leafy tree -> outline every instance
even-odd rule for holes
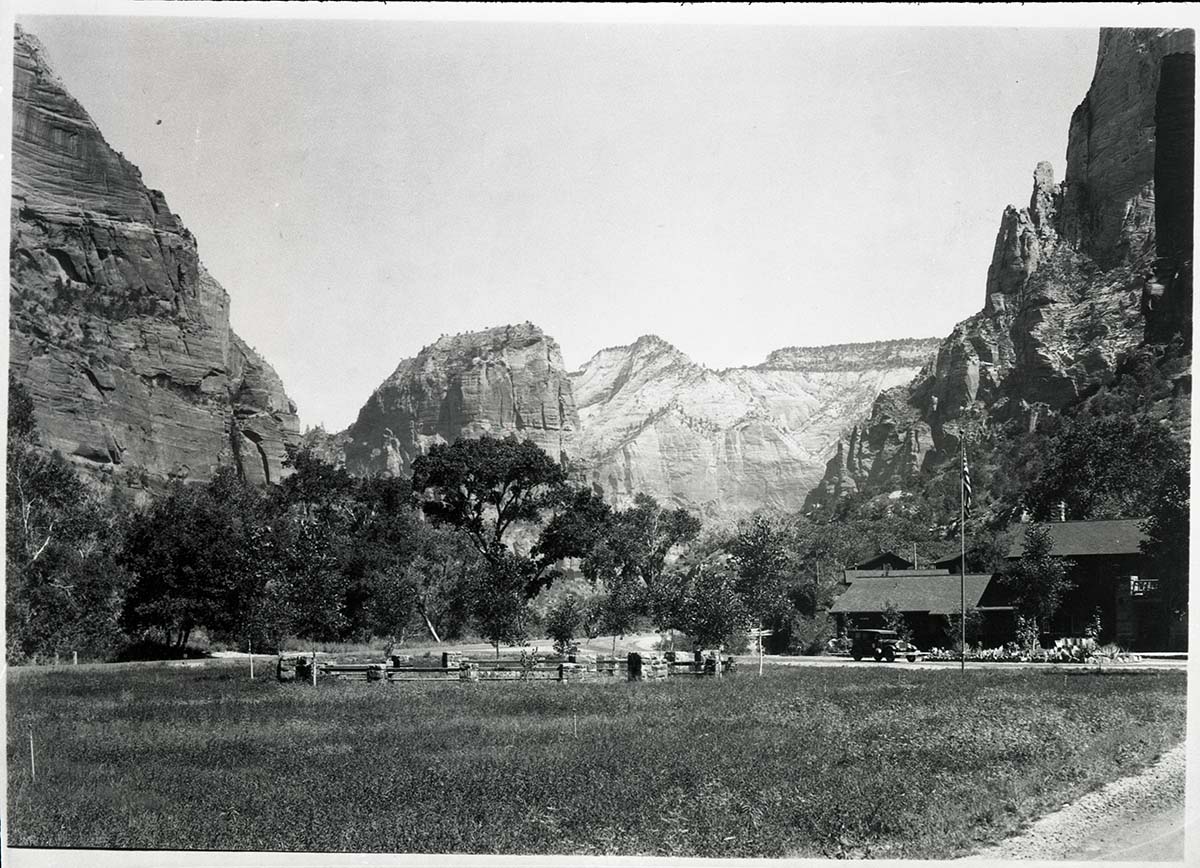
[[[9,372],[6,529],[6,657],[15,663],[34,655],[73,650],[102,655],[111,652],[123,640],[118,617],[128,575],[115,562],[114,540],[120,538],[128,507],[119,497],[103,499],[87,489],[70,465],[59,454],[46,451],[37,432],[32,396]]]
[[[596,548],[610,531],[613,518],[612,508],[598,494],[583,488],[571,489],[562,497],[553,515],[542,530],[533,554],[538,560],[540,567],[545,568],[565,559],[585,557]]]
[[[560,598],[550,610],[546,622],[546,634],[553,640],[555,650],[562,655],[569,651],[576,633],[583,627],[584,615],[583,605],[574,594],[568,594]]]
[[[1031,524],[1026,531],[1023,554],[1019,561],[1002,577],[1002,583],[1013,592],[1015,612],[1041,634],[1047,631],[1062,602],[1063,595],[1074,585],[1067,574],[1074,563],[1052,555],[1053,541],[1049,528],[1041,524]]]
[[[894,630],[900,637],[906,641],[912,640],[912,632],[905,616],[891,601],[886,601],[882,615],[884,623],[886,629]]]
[[[739,575],[738,588],[739,594],[752,615],[765,622],[781,616],[784,611],[786,585],[794,570],[793,559],[789,551],[787,534],[783,529],[775,527],[764,515],[756,515],[749,521],[741,524],[728,549]]]
[[[1171,467],[1186,459],[1185,453],[1168,428],[1140,414],[1082,412],[1075,416],[1051,417],[1036,434],[1027,436],[1025,448],[1018,453],[1015,464],[1025,465],[1015,472],[1024,477],[1037,470],[1023,491],[1023,505],[1037,521],[1056,517],[1060,503],[1065,503],[1069,519],[1124,518],[1148,514]]]
[[[946,640],[951,648],[956,651],[961,650],[962,638],[962,613],[956,612],[943,616],[945,623],[943,630]],[[966,612],[966,639],[968,644],[978,643],[981,635],[984,621],[983,613],[974,607],[968,606]]]
[[[601,597],[600,618],[600,630],[613,636],[613,653],[615,654],[616,638],[626,636],[636,628],[639,617],[646,607],[644,588],[635,579],[619,578],[611,582],[607,592]]]
[[[245,573],[249,562],[245,518],[237,513],[241,501],[214,494],[223,488],[232,489],[219,477],[214,489],[175,482],[167,493],[131,521],[121,557],[135,579],[124,604],[123,622],[132,633],[161,630],[170,646],[183,650],[193,629],[202,626],[215,631],[229,630],[238,626],[238,601],[243,598]]]
[[[477,439],[461,438],[450,445],[438,444],[414,461],[412,483],[414,491],[423,494],[422,509],[435,523],[450,525],[464,531],[482,556],[495,563],[505,562],[510,555],[504,536],[516,522],[539,522],[543,512],[558,502],[566,481],[563,469],[531,441],[521,442],[511,435],[502,440],[486,436]]]
[[[1160,589],[1169,610],[1177,614],[1186,612],[1188,596],[1190,520],[1190,477],[1188,461],[1177,458],[1172,461],[1163,475],[1157,492],[1151,503],[1150,516],[1144,526],[1147,538],[1142,547],[1144,553],[1150,557],[1158,576]]]
[[[500,644],[519,644],[527,638],[533,619],[533,613],[525,590],[530,580],[528,561],[511,554],[500,554],[475,573],[469,586],[470,614],[478,632],[494,646],[498,658]]]
[[[736,637],[743,634],[749,629],[752,616],[738,592],[738,574],[727,565],[710,563],[696,566],[689,574],[678,623],[683,631],[702,647],[714,647],[732,643]]]
[[[435,524],[453,527],[466,537],[484,562],[485,568],[472,577],[470,614],[479,629],[496,647],[498,656],[500,643],[520,641],[527,635],[533,616],[529,601],[554,579],[551,559],[518,554],[511,549],[506,535],[519,523],[540,523],[543,513],[561,503],[567,486],[564,469],[530,441],[520,442],[512,435],[502,440],[486,436],[478,439],[461,438],[451,445],[437,444],[413,463],[412,489],[419,496],[422,510]]]

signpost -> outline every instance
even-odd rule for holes
[[[773,631],[763,629],[761,627],[750,631],[749,635],[753,638],[757,639],[758,654],[759,660],[759,675],[763,675],[763,650],[762,641],[763,637],[773,635]]]

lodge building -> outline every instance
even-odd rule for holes
[[[1068,574],[1073,582],[1045,638],[1081,637],[1099,612],[1102,642],[1114,642],[1131,651],[1186,650],[1186,621],[1175,619],[1167,609],[1149,558],[1142,551],[1145,518],[1056,522],[1047,524],[1053,544],[1051,555],[1071,562]],[[851,626],[880,629],[889,606],[904,614],[918,648],[945,647],[952,642],[949,618],[960,611],[960,556],[949,558],[922,569],[891,551],[844,571],[838,594],[830,610],[840,632]],[[970,573],[965,577],[966,605],[982,613],[981,640],[985,645],[999,645],[1014,635],[1012,597],[996,575]],[[1006,561],[1013,565],[1023,554],[1024,543],[1023,525],[1014,526]]]

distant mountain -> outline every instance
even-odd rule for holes
[[[169,208],[162,193],[145,188],[139,170],[107,144],[97,126],[52,72],[40,43],[17,26],[14,49],[9,355],[10,372],[30,391],[43,443],[92,476],[155,489],[170,479],[207,480],[219,465],[234,465],[251,481],[277,481],[284,473],[285,448],[299,438],[297,411],[272,367],[229,328],[230,296],[199,262],[196,240]]]
[[[980,312],[958,324],[937,349],[937,361],[905,385],[882,394],[837,449],[821,481],[807,500],[807,507],[826,506],[850,494],[873,496],[910,490],[918,479],[955,464],[963,421],[995,436],[1037,431],[1039,420],[1082,402],[1112,382],[1135,350],[1174,382],[1165,406],[1154,410],[1182,441],[1187,440],[1190,414],[1191,283],[1194,157],[1194,32],[1190,30],[1101,30],[1096,70],[1088,92],[1070,120],[1065,179],[1057,184],[1048,162],[1037,165],[1028,207],[1004,209]]]
[[[932,359],[937,343],[931,339],[781,349],[771,353],[762,365],[710,371],[656,336],[644,336],[631,345],[602,350],[571,377],[581,427],[574,451],[592,483],[620,502],[641,491],[710,514],[742,514],[760,508],[798,509],[851,420],[860,416],[882,390],[907,381]]]
[[[355,423],[339,436],[313,431],[305,439],[320,455],[339,457],[352,473],[407,473],[414,458],[432,444],[469,436],[513,434],[534,441],[553,456],[568,456],[576,473],[618,503],[644,491],[670,503],[712,514],[740,514],[762,507],[797,508],[816,481],[848,421],[863,413],[881,390],[908,380],[931,359],[937,342],[915,340],[777,350],[761,366],[711,371],[655,336],[645,336],[629,346],[602,350],[577,372],[566,374],[557,343],[531,323],[441,338],[401,364],[364,405]]]

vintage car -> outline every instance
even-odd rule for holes
[[[904,656],[909,662],[915,662],[921,653],[915,646],[900,637],[896,631],[885,629],[856,629],[848,631],[851,642],[851,655],[856,662],[870,655],[877,661],[891,662],[898,656]]]

